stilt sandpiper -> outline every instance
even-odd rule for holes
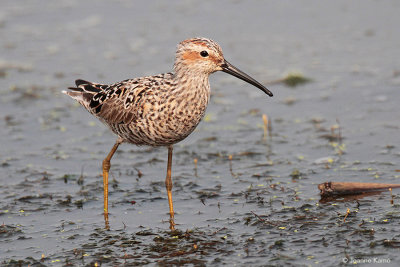
[[[270,96],[274,96],[267,88],[231,64],[224,58],[221,47],[214,41],[204,38],[193,38],[178,43],[174,65],[174,72],[125,80],[111,85],[98,84],[82,80],[76,80],[76,87],[71,87],[69,91],[62,91],[77,101],[96,117],[109,127],[118,137],[116,142],[102,164],[104,189],[104,216],[106,225],[108,229],[108,177],[111,159],[120,144],[125,142],[137,145],[162,146],[168,147],[167,173],[165,182],[168,198],[170,214],[170,229],[175,230],[174,213],[171,191],[172,187],[171,172],[173,145],[186,138],[196,127],[204,115],[210,96],[209,75],[217,71],[224,71],[257,87]]]

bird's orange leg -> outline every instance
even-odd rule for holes
[[[120,139],[118,139],[111,150],[107,156],[103,161],[102,165],[103,173],[103,178],[104,198],[104,211],[105,229],[109,229],[108,205],[108,177],[109,171],[111,166],[110,161],[118,147],[122,142]]]
[[[170,228],[171,230],[175,230],[174,213],[172,197],[172,183],[171,176],[172,158],[173,146],[171,145],[169,146],[168,147],[168,157],[167,170],[167,174],[165,182],[166,187],[167,191],[169,205],[170,213]]]

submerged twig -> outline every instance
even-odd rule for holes
[[[211,235],[215,235],[219,232],[228,229],[225,227],[223,227],[213,232]]]
[[[265,114],[263,114],[262,117],[264,125],[264,140],[266,140],[269,134],[269,123],[268,116]]]
[[[252,214],[261,222],[265,224],[267,224],[275,226],[279,226],[279,224],[268,221],[262,218],[257,214],[255,212],[251,211]]]
[[[143,175],[143,174],[138,168],[134,167],[134,168],[137,172],[138,178],[136,179],[140,179]]]
[[[389,188],[389,189],[391,196],[391,200],[390,201],[391,205],[394,205],[394,197],[392,192],[392,188]]]
[[[350,213],[350,209],[348,207],[345,215],[345,216],[343,220],[343,222],[346,222],[346,219]]]
[[[84,170],[84,166],[82,166],[81,170],[81,174],[78,180],[77,181],[78,186],[79,185],[83,185],[84,181],[84,175],[83,174]]]
[[[377,191],[381,191],[386,190],[392,188],[400,188],[400,184],[395,184],[373,183],[347,182],[326,182],[318,185],[318,189],[321,191],[320,194],[323,197],[331,196],[336,195],[341,195],[360,194],[366,192]]]
[[[233,167],[232,162],[233,156],[234,155],[230,154],[228,156],[230,171],[230,172],[232,176],[232,177],[236,178],[238,175],[233,172]]]
[[[198,177],[197,168],[198,159],[196,158],[195,157],[193,161],[194,163],[194,167],[195,177]]]

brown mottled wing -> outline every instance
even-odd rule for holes
[[[124,99],[116,97],[112,97],[107,99],[100,105],[94,109],[95,113],[97,110],[98,112],[93,114],[110,125],[113,124],[126,124],[131,122],[137,118],[137,115],[134,109],[129,108],[127,109],[124,108]]]
[[[135,107],[135,98],[138,90],[146,90],[146,88],[138,82],[137,78],[132,80],[128,80],[111,85],[102,91],[95,94],[88,105],[91,113],[103,121],[110,125],[119,124],[127,124],[137,119],[137,111]]]
[[[165,73],[157,75],[126,80],[109,86],[107,88],[101,87],[102,91],[98,92],[92,99],[89,104],[90,112],[105,122],[110,125],[121,124],[126,124],[141,118],[145,110],[143,105],[146,100],[151,99],[155,93],[170,87],[164,85],[171,85],[173,77],[173,73]]]
[[[151,95],[160,90],[164,90],[171,87],[173,82],[173,73],[165,73],[157,75],[125,80],[111,85],[98,84],[82,80],[76,80],[76,87],[68,88],[72,91],[62,91],[76,100],[80,103],[91,113],[110,126],[118,124],[125,124],[136,120],[143,115],[143,101]]]

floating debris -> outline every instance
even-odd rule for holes
[[[376,191],[382,191],[387,190],[393,188],[400,188],[400,184],[394,184],[372,183],[348,182],[326,182],[318,185],[318,189],[321,191],[320,194],[322,197],[335,195],[339,195],[360,194],[365,192]]]
[[[282,83],[289,87],[296,87],[296,86],[311,82],[313,80],[311,79],[306,77],[300,72],[289,72],[286,77],[270,82],[266,83],[269,84],[278,84]]]
[[[320,164],[331,164],[338,161],[339,159],[339,157],[331,157],[327,156],[329,157],[323,157],[315,160],[314,163],[315,164],[319,165]]]
[[[290,175],[291,178],[294,179],[301,179],[303,175],[298,169],[294,169]]]

